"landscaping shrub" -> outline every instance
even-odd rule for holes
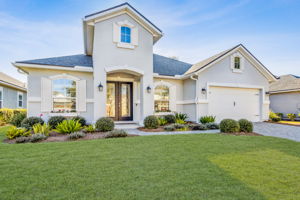
[[[241,119],[238,121],[240,128],[240,132],[244,132],[248,133],[249,132],[253,132],[253,123],[250,121],[245,119]]]
[[[16,138],[16,141],[14,142],[19,143],[26,143],[31,141],[31,137],[28,137],[23,136]]]
[[[47,139],[47,138],[48,137],[43,134],[37,133],[39,134],[33,134],[30,138],[30,142],[34,143],[39,141]]]
[[[89,125],[85,127],[84,130],[85,132],[90,133],[95,132],[96,131],[96,127],[95,129],[94,125]]]
[[[239,123],[236,121],[232,119],[226,119],[222,120],[220,124],[220,128],[221,132],[228,133],[230,133],[239,132],[240,128]]]
[[[175,113],[175,119],[178,120],[186,121],[188,119],[188,115],[184,113]]]
[[[63,122],[63,121],[67,119],[63,116],[53,116],[49,118],[48,123],[51,127],[51,128],[55,129],[59,123]]]
[[[269,119],[274,122],[277,122],[281,120],[281,119],[278,115],[273,112],[270,112],[269,115]]]
[[[205,124],[208,129],[219,129],[219,127],[220,129],[219,124],[215,123],[209,123]]]
[[[33,125],[40,123],[38,124],[44,124],[43,118],[42,120],[40,117],[27,117],[29,118],[25,118],[21,123],[21,127],[26,128],[28,130],[32,129]]]
[[[72,140],[72,139],[76,139],[85,137],[86,135],[86,134],[80,131],[76,132],[75,132],[68,135],[68,138]]]
[[[172,125],[176,128],[174,129],[182,129],[187,126],[183,125],[185,124],[180,124],[176,123]]]
[[[80,131],[82,128],[81,124],[77,121],[73,120],[64,120],[64,121],[58,124],[56,128],[56,131],[63,134],[69,134],[75,132]]]
[[[112,131],[114,128],[114,122],[111,118],[105,117],[101,117],[103,118],[98,119],[95,125],[96,129],[102,132]]]
[[[168,123],[166,119],[163,117],[159,117],[158,119],[160,127],[161,126],[163,126],[167,124]]]
[[[37,133],[42,134],[44,134],[42,135],[48,136],[50,132],[51,128],[48,124],[44,123],[43,125],[41,124],[37,124],[33,125],[32,129],[33,129],[34,134],[39,134]]]
[[[287,117],[292,121],[295,121],[296,115],[297,114],[290,113],[288,115],[287,113]]]
[[[167,123],[172,124],[173,122],[174,124],[176,119],[174,115],[170,114],[169,115],[165,115],[164,117],[167,121]]]
[[[21,127],[21,123],[26,117],[26,113],[18,113],[14,115],[11,120],[10,123],[11,124],[17,127]]]
[[[25,109],[15,109],[3,108],[1,109],[0,110],[0,121],[4,122],[5,123],[10,123],[12,119],[14,116],[15,115],[19,113],[24,113],[26,116],[27,110]]]
[[[217,117],[213,116],[202,116],[199,120],[200,123],[205,124],[210,123],[214,123],[215,122],[215,118]]]
[[[181,119],[176,119],[175,122],[177,124],[186,124],[186,121],[185,121]]]
[[[189,126],[191,130],[207,130],[207,126],[203,124],[190,124]]]
[[[84,117],[78,116],[76,116],[72,118],[73,120],[78,121],[80,121],[78,122],[82,125],[80,126],[86,126],[86,119]]]
[[[144,120],[144,124],[145,128],[150,129],[154,129],[158,128],[159,124],[159,122],[156,116],[150,115],[152,116],[147,116]]]
[[[118,129],[111,131],[105,135],[105,138],[110,138],[123,137],[127,137],[128,135],[126,131],[122,130],[116,130]]]
[[[13,126],[9,128],[6,134],[6,137],[11,140],[12,139],[19,137],[24,136],[24,137],[29,136],[31,135],[30,131],[28,131],[24,128],[18,128],[14,126]]]
[[[164,129],[166,131],[175,131],[176,129],[174,125],[175,124],[170,124],[172,125],[165,126]]]
[[[284,114],[282,113],[274,113],[279,117],[280,117],[281,120],[284,116]]]

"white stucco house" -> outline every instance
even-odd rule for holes
[[[142,124],[144,118],[149,115],[161,115],[173,112],[182,112],[188,114],[189,120],[198,121],[200,116],[215,115],[218,121],[224,118],[232,118],[237,119],[244,118],[254,121],[261,121],[268,118],[269,106],[269,83],[277,79],[241,44],[220,53],[193,65],[153,53],[153,47],[163,35],[162,31],[128,3],[123,4],[85,16],[83,20],[84,54],[68,56],[14,62],[13,65],[28,74],[28,116],[37,116],[43,114],[44,119],[54,115],[72,116],[77,115],[85,117],[88,121],[92,122],[103,116],[111,117],[116,121],[129,121]]]

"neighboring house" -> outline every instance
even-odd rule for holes
[[[12,109],[19,108],[26,108],[27,100],[27,92],[26,88],[25,83],[19,81],[1,72],[0,73],[0,108],[14,108]]]
[[[268,118],[269,106],[269,96],[265,94],[269,91],[269,83],[277,79],[241,44],[194,65],[159,55],[153,54],[153,46],[163,35],[162,31],[129,4],[125,3],[114,7],[85,16],[83,20],[84,54],[68,56],[15,62],[14,65],[28,74],[28,116],[38,116],[42,113],[45,118],[55,115],[71,116],[80,115],[92,122],[103,116],[111,117],[116,121],[130,121],[141,123],[146,116],[155,114],[160,115],[167,114],[171,112],[182,112],[188,114],[189,120],[198,121],[200,116],[215,115],[218,121],[224,118],[232,118],[237,119],[246,118],[252,121],[261,121]]]
[[[300,77],[293,75],[284,75],[279,77],[278,81],[275,82],[270,85],[270,99],[271,103],[270,106],[271,110],[277,113],[282,113],[284,114],[293,113],[297,114],[300,113]]]

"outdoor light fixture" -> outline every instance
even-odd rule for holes
[[[202,88],[201,90],[203,95],[204,94],[206,93],[206,88]]]
[[[102,92],[103,90],[103,86],[100,81],[100,84],[98,86],[99,91]]]
[[[264,93],[267,95],[269,95],[271,93],[267,91],[267,92]]]
[[[151,93],[151,87],[149,85],[146,89],[148,93]]]

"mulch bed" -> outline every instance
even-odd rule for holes
[[[242,132],[236,132],[234,133],[220,133],[222,134],[229,135],[244,136],[261,136],[263,135],[253,132],[248,132],[250,133]]]

